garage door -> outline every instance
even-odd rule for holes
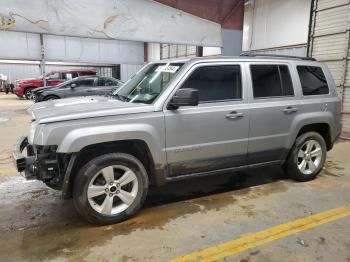
[[[350,25],[350,0],[314,0],[309,43],[309,56],[313,57],[320,61],[325,62],[328,66],[335,80],[339,94],[343,101],[343,112],[342,116],[343,126],[343,136],[350,137],[350,59],[349,41],[350,35],[349,31]]]

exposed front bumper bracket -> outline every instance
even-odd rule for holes
[[[32,178],[35,176],[35,166],[34,164],[35,160],[35,156],[33,148],[28,142],[28,138],[26,137],[21,137],[18,141],[13,147],[13,150],[12,155],[14,160],[14,164],[18,172],[23,172],[24,170],[24,175],[27,179]],[[26,148],[27,156],[24,156],[22,153]]]

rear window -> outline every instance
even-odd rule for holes
[[[297,69],[301,83],[303,94],[304,95],[306,96],[311,95],[317,95],[328,94],[329,92],[329,88],[324,74],[321,67],[309,66],[297,66]]]
[[[250,65],[251,72],[254,98],[276,97],[289,96],[293,96],[294,94],[291,78],[289,71],[288,66],[284,65]]]

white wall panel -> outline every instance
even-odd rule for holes
[[[149,0],[76,0],[72,1],[60,0],[12,0],[8,1],[2,0],[0,3],[0,9],[2,14],[11,16],[15,21],[11,30],[38,33],[72,36],[151,42],[201,45],[208,46],[221,46],[221,25],[192,15],[177,9]]]
[[[160,44],[158,43],[148,43],[148,57],[147,59],[149,62],[156,61],[160,60]]]
[[[244,33],[243,40],[243,50],[245,51],[295,45],[307,44],[309,19],[311,0],[295,0],[291,1],[273,0],[256,0],[254,1],[248,1],[245,5],[244,24],[243,29]]]
[[[40,39],[38,34],[24,33],[18,32],[0,31],[0,58],[5,59],[15,59],[20,57],[22,59],[40,59]]]
[[[222,51],[220,47],[203,47],[203,56],[208,56],[221,55],[221,51]]]
[[[124,63],[127,64],[141,64],[144,60],[143,42],[126,41],[103,39],[98,39],[75,37],[71,37],[51,35],[44,35],[45,56],[47,61],[57,61],[99,64],[97,63],[118,64]],[[40,60],[40,38],[39,34],[24,33],[20,32],[0,31],[0,59],[36,60]]]
[[[82,38],[76,37],[70,37],[50,35],[45,35],[44,39],[46,59],[50,61],[65,61],[74,62],[97,63],[103,63],[118,64],[122,63],[133,64],[139,64],[143,62],[143,43],[139,42],[125,41],[101,39]]]
[[[307,50],[307,46],[305,45],[300,45],[302,46],[293,47],[275,48],[252,51],[252,53],[267,54],[279,55],[298,56],[306,56]]]
[[[143,67],[143,64],[137,65],[132,65],[122,64],[121,67],[121,81],[125,82],[131,78],[135,73]]]

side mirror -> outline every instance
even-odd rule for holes
[[[77,84],[73,83],[70,85],[71,89],[73,89],[77,87]]]
[[[180,107],[181,106],[197,106],[199,101],[198,94],[198,90],[196,89],[188,88],[186,89],[179,89],[175,94],[169,104],[168,109],[176,109]]]

